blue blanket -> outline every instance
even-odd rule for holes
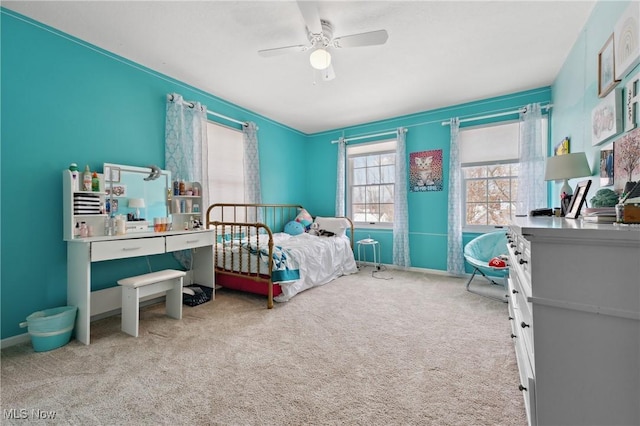
[[[290,251],[279,246],[274,246],[271,260],[273,264],[272,271],[272,283],[282,282],[293,281],[300,279],[299,264],[291,255]],[[261,260],[268,264],[269,260],[269,255],[268,248],[260,248],[258,251],[258,246],[253,242],[247,243],[243,243],[243,247],[247,249],[254,254],[259,254]]]

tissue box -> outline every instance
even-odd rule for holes
[[[127,221],[126,224],[126,233],[144,232],[148,232],[149,230],[149,222],[147,221]]]

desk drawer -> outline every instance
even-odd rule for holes
[[[165,253],[164,237],[156,237],[154,238],[146,238],[119,240],[99,242],[93,242],[91,245],[91,261],[99,261],[125,258]]]
[[[213,245],[213,232],[196,232],[196,233],[180,235],[166,236],[166,248],[167,252],[175,251]]]

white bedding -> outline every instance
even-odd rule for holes
[[[310,235],[305,233],[295,236],[284,233],[275,233],[273,237],[275,246],[280,246],[292,259],[294,264],[298,265],[300,279],[286,282],[278,282],[282,289],[282,293],[273,299],[279,302],[285,302],[298,293],[312,287],[323,285],[340,276],[357,272],[357,267],[348,237],[327,237]],[[257,269],[257,261],[261,262],[260,271],[265,274],[268,270],[267,264],[246,250],[240,248],[237,242],[233,248],[233,268],[231,264],[230,247],[226,247],[227,253],[225,257],[226,269],[239,270],[239,250],[244,250],[242,262],[243,270],[255,273]],[[260,247],[266,248],[268,243],[268,235],[260,235]],[[222,245],[218,245],[218,263],[222,265]],[[255,236],[250,239],[255,243]]]

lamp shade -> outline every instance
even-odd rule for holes
[[[144,208],[145,206],[145,202],[144,198],[129,198],[128,201],[128,206],[131,208]]]
[[[318,48],[311,53],[309,58],[312,67],[319,70],[323,70],[329,67],[331,63],[331,57],[330,53],[326,50],[322,48]]]
[[[553,181],[589,176],[592,174],[584,152],[579,152],[577,153],[573,153],[548,157],[546,162],[545,175],[545,180],[548,181],[555,180]]]

